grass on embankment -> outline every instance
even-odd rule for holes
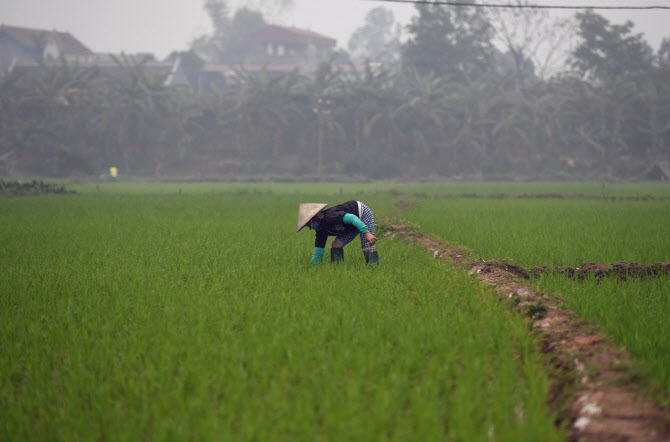
[[[305,197],[294,195],[226,194],[81,194],[64,196],[44,196],[0,201],[0,269],[0,408],[0,438],[28,440],[152,439],[253,440],[560,440],[545,404],[549,382],[523,320],[500,306],[494,292],[473,284],[468,276],[432,259],[428,252],[383,238],[379,246],[381,266],[367,269],[357,243],[347,246],[344,265],[309,267],[314,233],[294,233],[297,204]],[[332,196],[314,195],[314,200],[333,200]]]

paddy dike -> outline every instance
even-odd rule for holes
[[[552,267],[544,266],[536,266],[529,268],[523,268],[490,260],[487,264],[510,272],[527,279],[538,276],[544,273],[558,274],[582,281],[589,277],[593,277],[597,280],[605,278],[615,278],[620,281],[624,281],[628,279],[642,279],[662,276],[670,274],[670,263],[661,263],[649,265],[636,263],[623,262],[619,262],[612,264],[585,263],[577,267],[563,266]]]
[[[40,180],[34,180],[29,182],[15,181],[8,181],[0,180],[0,197],[4,197],[27,196],[48,193],[64,194],[75,193],[74,191],[69,191],[62,185],[46,183]]]
[[[467,271],[480,282],[494,289],[501,300],[528,318],[530,327],[540,338],[542,349],[551,365],[550,378],[552,385],[548,405],[557,415],[557,424],[569,427],[571,441],[670,441],[670,411],[664,409],[644,394],[644,388],[630,376],[631,355],[592,324],[580,318],[563,303],[536,289],[526,280],[530,275],[528,270],[492,261],[472,260],[464,250],[423,233],[413,231],[406,225],[390,221],[391,228],[386,234],[423,246],[432,252],[435,259],[443,259]],[[619,266],[613,265],[608,269],[595,269],[603,274],[619,272]],[[625,275],[633,273],[628,267]]]

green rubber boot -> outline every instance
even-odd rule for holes
[[[338,262],[344,261],[344,257],[343,248],[331,248],[331,263]]]
[[[366,264],[379,264],[379,260],[378,253],[377,251],[370,251],[364,253],[366,262]]]

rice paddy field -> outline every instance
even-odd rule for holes
[[[626,261],[670,262],[670,200],[612,201],[573,199],[432,198],[421,195],[566,192],[601,194],[602,184],[545,184],[542,191],[531,185],[400,184],[136,183],[84,183],[69,185],[77,194],[0,198],[0,405],[0,439],[5,440],[504,440],[566,440],[568,431],[555,425],[556,416],[548,404],[549,382],[545,362],[525,319],[498,302],[497,294],[418,247],[379,234],[380,266],[366,266],[358,244],[346,246],[344,264],[309,266],[314,240],[313,232],[294,233],[299,202],[333,203],[361,199],[380,217],[405,218],[419,229],[470,248],[477,256],[510,260],[521,266]],[[564,298],[578,313],[593,319],[633,351],[651,376],[667,387],[668,337],[668,278],[622,283],[579,282],[545,275],[534,282]],[[623,194],[670,195],[669,187],[631,184],[618,190]],[[400,200],[413,201],[401,214],[396,207]]]
[[[522,267],[541,266],[578,266],[587,262],[609,264],[623,261],[649,264],[670,262],[670,199],[619,200],[578,198],[570,199],[529,198],[519,199],[480,198],[476,199],[459,199],[418,197],[413,200],[414,205],[402,215],[422,229],[443,239],[469,247],[475,257],[483,259],[499,259]],[[565,300],[570,308],[587,319],[595,321],[638,359],[640,370],[658,382],[666,392],[670,390],[670,276],[641,280],[632,278],[625,281],[588,279],[582,282],[565,276],[543,275],[534,282],[541,288]],[[631,184],[619,186],[620,195],[649,195],[665,199],[670,193],[670,184]],[[575,193],[598,196],[586,185],[583,189],[575,188]],[[546,184],[552,193],[574,185],[563,183],[554,188]],[[509,189],[520,185],[508,185],[504,190],[513,194]],[[447,187],[442,192],[454,190]],[[431,189],[439,192],[439,187]]]
[[[301,195],[287,188],[273,194],[249,190],[182,186],[182,193],[155,187],[109,190],[103,185],[99,192],[0,199],[1,244],[0,309],[0,439],[7,440],[186,440],[559,440],[563,437],[546,405],[548,379],[523,319],[498,306],[496,295],[419,249],[390,239],[379,246],[383,266],[365,267],[363,255],[350,245],[343,265],[309,266],[314,234],[294,231],[298,203],[306,198],[331,201],[336,195]],[[392,201],[380,201],[372,207],[392,207]]]
[[[556,199],[544,198],[520,199],[469,198],[455,199],[414,198],[413,207],[399,215],[418,225],[420,230],[432,233],[446,240],[469,247],[480,257],[486,259],[503,259],[524,267],[540,265],[555,266],[565,265],[576,266],[586,262],[603,263],[612,263],[620,261],[646,263],[670,262],[670,200],[631,201],[627,200]]]

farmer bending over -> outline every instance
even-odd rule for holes
[[[327,204],[317,203],[303,203],[299,205],[298,224],[298,232],[307,225],[310,229],[316,231],[315,248],[311,261],[313,265],[319,263],[323,257],[328,236],[335,236],[331,248],[331,262],[344,260],[343,247],[353,240],[356,236],[360,234],[362,250],[367,263],[378,263],[378,254],[374,249],[374,245],[377,239],[374,235],[375,229],[375,223],[372,211],[362,202],[352,200],[324,210]]]

